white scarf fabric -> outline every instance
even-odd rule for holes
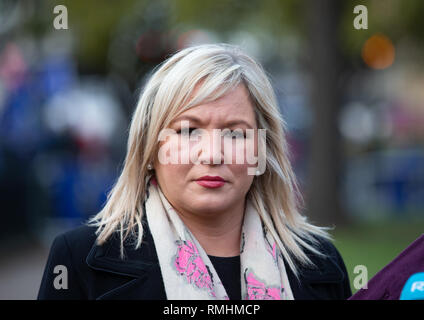
[[[191,232],[184,224],[176,212],[167,200],[160,189],[159,185],[150,182],[148,186],[148,195],[146,201],[146,211],[148,224],[155,244],[167,298],[169,300],[229,300],[228,295],[216,271],[207,254]],[[282,256],[269,233],[264,230],[259,215],[249,201],[246,204],[245,214],[242,229],[242,236],[240,248],[241,282],[241,299],[246,300],[294,300],[293,295],[291,291]]]

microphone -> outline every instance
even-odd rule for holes
[[[424,272],[419,272],[421,273],[416,273],[411,276],[407,281],[402,291],[400,296],[400,300],[424,300]]]

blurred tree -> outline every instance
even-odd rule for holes
[[[313,123],[310,136],[309,174],[307,191],[308,215],[312,220],[325,225],[342,222],[346,216],[342,212],[342,207],[340,203],[341,151],[341,141],[337,122],[341,106],[342,87],[340,88],[340,76],[342,57],[340,50],[340,41],[338,35],[339,25],[341,17],[341,2],[337,0],[308,0],[305,9],[305,17],[307,21],[308,33],[309,52],[314,53],[310,57],[310,67],[312,79],[311,105],[313,109]]]
[[[373,0],[366,3],[368,9],[369,29],[360,31],[353,28],[353,9],[356,5],[365,3],[355,0],[344,1],[330,0],[305,0],[303,9],[306,25],[304,38],[308,44],[310,55],[307,65],[310,69],[312,85],[310,98],[314,116],[310,139],[309,173],[307,191],[307,202],[308,216],[320,224],[344,223],[348,222],[348,215],[343,211],[347,208],[341,204],[341,183],[345,155],[342,147],[343,143],[337,123],[343,102],[347,97],[346,87],[351,77],[359,71],[378,72],[368,68],[361,59],[362,48],[367,39],[377,32],[387,35],[395,44],[406,39],[414,44],[423,51],[423,20],[421,15],[424,11],[424,2],[419,0],[405,1],[394,0],[382,1]]]

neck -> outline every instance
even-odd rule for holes
[[[211,215],[205,215],[178,211],[179,216],[198,241],[208,255],[224,257],[236,256],[240,254],[240,246],[241,232],[245,206],[244,201],[240,205],[227,211]]]

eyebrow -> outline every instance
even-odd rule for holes
[[[196,124],[202,124],[203,122],[201,119],[194,116],[187,115],[183,115],[179,117],[178,117],[171,122],[171,125],[184,120],[187,120]],[[246,125],[248,128],[253,129],[254,129],[248,122],[242,119],[234,119],[236,120],[232,120],[225,122],[225,126],[224,127],[232,126],[242,124]]]

